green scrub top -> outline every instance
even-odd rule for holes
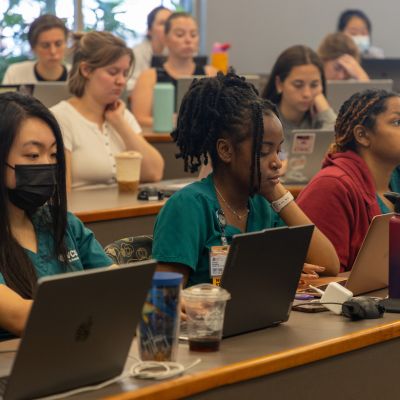
[[[200,283],[211,282],[209,267],[209,255],[211,246],[222,246],[222,233],[216,212],[221,209],[216,194],[213,181],[213,173],[206,178],[189,185],[173,195],[164,206],[159,214],[154,228],[153,249],[153,258],[163,263],[178,263],[187,266],[191,269],[188,282],[188,286]],[[285,225],[266,199],[259,194],[249,199],[249,212],[246,231],[252,232]],[[224,229],[227,242],[230,243],[233,235],[242,233],[239,229],[228,224]]]
[[[80,220],[72,214],[68,212],[67,217],[66,240],[67,256],[69,263],[67,271],[78,271],[86,269],[110,266],[113,262],[105,253],[103,249],[94,236],[93,232],[86,228]],[[54,241],[53,236],[48,224],[50,217],[49,209],[45,206],[38,210],[32,217],[32,222],[36,233],[37,241],[37,254],[25,248],[26,253],[30,259],[35,269],[37,277],[41,277],[66,272],[66,269],[59,259],[54,257]],[[0,329],[0,341],[12,337],[8,332]],[[0,272],[0,284],[5,284],[5,280]]]

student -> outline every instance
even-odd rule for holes
[[[322,170],[317,174],[300,194],[297,200],[300,207],[332,242],[339,256],[342,271],[351,268],[373,217],[379,214],[393,211],[393,205],[382,195],[388,191],[400,191],[400,181],[390,180],[392,172],[400,163],[400,95],[383,91],[371,90],[355,94],[343,104],[339,112],[335,128],[335,143],[325,159]]]
[[[156,149],[144,139],[140,133],[141,129],[133,115],[127,110],[120,96],[124,89],[133,63],[133,57],[132,50],[127,47],[124,41],[107,32],[92,32],[76,36],[77,41],[73,59],[73,63],[68,84],[70,92],[75,96],[66,101],[62,101],[51,108],[61,127],[66,151],[67,173],[67,187],[77,189],[108,185],[116,183],[116,173],[114,155],[124,150],[136,150],[143,155],[140,180],[145,182],[158,181],[162,178],[164,163],[162,157]]]
[[[3,84],[14,84],[35,83],[41,81],[67,81],[67,66],[63,64],[63,59],[65,54],[68,31],[63,21],[54,15],[46,14],[34,20],[30,26],[28,33],[28,41],[37,59],[33,61],[26,61],[10,65],[7,70],[3,79]]]
[[[274,65],[269,79],[263,93],[263,97],[278,105],[282,123],[285,132],[295,129],[326,129],[333,128],[336,116],[326,99],[325,95],[326,91],[326,85],[323,67],[322,63],[317,54],[311,49],[305,46],[299,45],[286,49],[278,58]]]
[[[326,80],[343,80],[352,79],[360,81],[369,81],[369,77],[365,70],[360,66],[360,53],[354,41],[347,35],[337,31],[336,33],[328,34],[321,43],[318,49],[318,54],[323,63]]]
[[[358,47],[363,58],[384,58],[384,54],[383,49],[371,45],[371,39],[372,25],[367,15],[363,11],[356,9],[347,9],[339,16],[337,28],[337,32],[342,32],[352,37],[352,38]]]
[[[132,110],[139,123],[144,126],[152,126],[153,122],[152,112],[153,96],[153,91],[154,87],[157,82],[168,82],[173,83],[176,90],[177,79],[184,76],[197,75],[215,75],[216,71],[212,66],[208,66],[203,67],[197,66],[193,60],[193,56],[198,52],[199,36],[197,24],[193,17],[189,14],[182,12],[172,13],[165,23],[165,43],[169,53],[168,57],[162,68],[152,68],[143,72],[138,79],[132,94],[131,101]]]
[[[21,335],[31,306],[34,289],[38,277],[72,271],[108,266],[112,264],[91,232],[72,213],[67,213],[64,150],[60,129],[53,115],[37,99],[17,93],[2,93],[0,97],[0,157],[3,161],[0,165],[0,174],[2,181],[0,185],[0,220],[2,228],[0,232],[0,327],[17,335]]]
[[[167,55],[165,46],[164,29],[165,23],[169,16],[171,15],[172,11],[163,6],[158,6],[149,13],[147,17],[147,26],[148,28],[146,37],[142,42],[133,48],[135,63],[134,69],[132,77],[128,82],[128,90],[132,90],[137,79],[143,71],[151,67],[151,63],[153,55]]]
[[[171,135],[181,151],[179,155],[184,159],[185,170],[196,172],[201,165],[212,161],[213,171],[207,178],[189,185],[173,195],[162,209],[157,219],[154,230],[153,257],[159,261],[158,269],[183,273],[185,286],[210,281],[209,260],[211,247],[222,245],[221,222],[217,214],[223,214],[226,221],[225,234],[228,244],[234,234],[255,231],[282,225],[301,225],[312,223],[295,203],[292,196],[279,181],[281,162],[278,156],[283,139],[283,131],[274,104],[260,98],[253,86],[230,71],[225,77],[221,72],[217,77],[195,80],[184,99],[179,113],[177,127]],[[305,269],[311,277],[323,271],[328,274],[335,275],[339,267],[337,256],[330,242],[316,229],[313,235],[306,261],[326,268],[307,265]]]

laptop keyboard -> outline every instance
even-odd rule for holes
[[[1,396],[5,393],[6,385],[7,387],[8,377],[3,377],[1,378],[0,379],[0,396]]]

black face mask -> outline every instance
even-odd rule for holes
[[[15,170],[16,184],[15,189],[8,189],[8,195],[12,204],[21,209],[26,211],[31,212],[46,203],[54,193],[56,185],[56,180],[57,164],[36,164],[16,165],[13,167],[8,164],[6,165]]]

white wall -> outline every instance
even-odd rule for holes
[[[230,52],[230,62],[239,72],[268,72],[281,51],[294,44],[304,44],[316,49],[319,43],[326,34],[335,31],[338,16],[344,9],[353,8],[360,8],[371,18],[373,44],[384,49],[386,57],[400,57],[400,0],[246,0],[198,0],[202,11],[199,17],[203,16],[201,23],[205,30],[205,35],[202,39],[202,51],[209,54],[213,41],[229,41],[232,45]]]

